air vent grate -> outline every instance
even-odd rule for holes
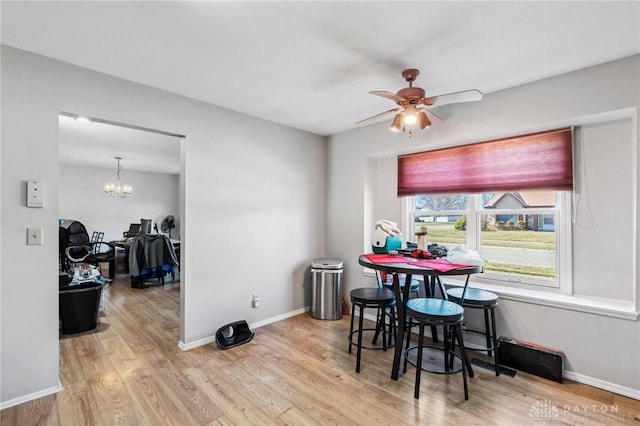
[[[495,364],[482,360],[475,358],[471,358],[471,364],[478,367],[491,371],[495,372]],[[514,378],[516,374],[516,370],[511,369],[506,367],[500,367],[500,375],[503,375]]]

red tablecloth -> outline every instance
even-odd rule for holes
[[[467,267],[469,265],[454,264],[445,259],[417,259],[398,255],[392,256],[385,254],[379,254],[372,253],[364,255],[366,258],[375,263],[403,263],[428,268],[436,270],[440,272],[445,272],[459,268]]]
[[[399,255],[392,256],[385,253],[383,254],[369,253],[371,254],[365,254],[366,258],[375,263],[406,263],[407,258],[403,256]]]

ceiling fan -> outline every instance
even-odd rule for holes
[[[437,123],[443,121],[425,107],[440,106],[448,104],[477,101],[481,100],[483,96],[482,92],[475,89],[427,97],[424,89],[418,87],[414,87],[413,84],[419,74],[419,69],[407,69],[402,72],[403,78],[409,83],[409,87],[404,88],[400,90],[395,94],[387,91],[372,91],[368,93],[394,100],[399,106],[355,123],[360,124],[372,121],[388,114],[397,112],[390,126],[391,130],[398,131],[405,131],[407,126],[411,126],[417,123],[421,129],[425,129],[433,123]],[[413,136],[409,127],[409,137]]]

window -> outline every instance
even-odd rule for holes
[[[481,278],[513,285],[530,285],[561,289],[564,293],[571,291],[571,239],[570,194],[573,187],[572,127],[407,155],[398,157],[398,196],[405,196],[410,202],[408,206],[409,222],[413,227],[411,234],[428,232],[429,242],[449,247],[454,244],[463,244],[478,251],[487,262]],[[407,237],[415,240],[414,234]]]
[[[427,230],[429,244],[435,243],[446,248],[459,244],[477,250],[486,262],[484,272],[477,278],[505,284],[565,289],[567,282],[561,286],[562,281],[567,279],[571,264],[565,260],[568,256],[566,244],[571,223],[569,214],[568,193],[557,191],[525,191],[519,192],[502,192],[478,194],[457,194],[419,195],[408,197],[409,223],[413,224],[412,235],[408,239],[416,243],[415,234]]]

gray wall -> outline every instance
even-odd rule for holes
[[[371,224],[380,218],[402,222],[402,205],[396,194],[396,155],[574,125],[584,125],[578,133],[583,153],[576,161],[580,169],[580,195],[576,200],[576,220],[573,224],[573,296],[556,296],[554,303],[530,296],[503,295],[497,314],[499,335],[509,336],[563,349],[566,354],[566,375],[571,378],[640,399],[640,326],[637,319],[639,290],[637,279],[638,263],[638,130],[637,109],[640,102],[640,58],[637,56],[484,96],[482,102],[447,106],[436,111],[445,121],[425,131],[415,131],[413,138],[390,132],[385,122],[329,137],[327,189],[327,253],[345,260],[345,292],[362,285],[375,286],[373,278],[365,275],[357,262],[358,255],[370,249]]]
[[[58,387],[58,328],[57,251],[59,204],[58,113],[62,111],[186,135],[182,148],[181,252],[183,261],[181,268],[182,326],[180,339],[184,348],[210,340],[219,326],[241,318],[255,324],[304,309],[303,283],[306,269],[314,257],[324,256],[325,168],[326,138],[260,120],[217,107],[11,48],[2,45],[1,242],[1,296],[0,401],[5,406],[56,391]],[[45,207],[41,209],[25,208],[25,182],[32,179],[44,181],[46,186]],[[26,246],[26,227],[43,227],[45,246]],[[251,294],[259,294],[262,302],[259,309],[251,309]]]
[[[65,219],[76,219],[83,223],[90,235],[93,231],[105,232],[104,241],[121,240],[124,231],[128,230],[130,223],[140,223],[140,218],[151,219],[160,226],[162,219],[168,215],[173,215],[176,219],[177,227],[170,232],[173,239],[179,239],[180,210],[179,197],[179,175],[133,171],[129,170],[122,174],[122,183],[131,184],[135,193],[126,199],[111,198],[103,192],[104,183],[115,181],[115,168],[103,168],[60,164],[59,199],[59,217]]]

